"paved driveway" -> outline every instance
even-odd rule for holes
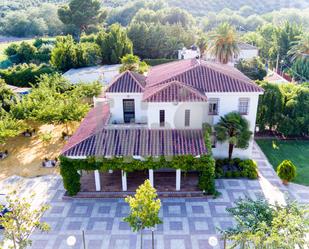
[[[218,228],[224,229],[233,225],[233,220],[226,212],[226,208],[231,206],[237,198],[247,196],[255,198],[261,195],[273,202],[277,201],[284,202],[287,196],[304,202],[308,202],[308,188],[297,185],[283,186],[261,151],[255,145],[254,152],[254,158],[259,162],[260,180],[216,180],[216,186],[222,195],[216,199],[162,199],[163,206],[160,213],[164,223],[156,228],[156,249],[202,249],[213,248],[208,243],[208,237],[213,236],[219,237]],[[33,242],[32,249],[67,249],[66,240],[68,236],[73,235],[77,236],[77,244],[74,248],[82,248],[81,237],[81,231],[85,230],[87,249],[135,249],[140,248],[139,236],[131,231],[127,224],[122,220],[129,212],[127,204],[121,199],[94,199],[62,200],[64,192],[60,176],[47,176],[23,180],[23,184],[17,183],[20,188],[20,192],[26,194],[32,189],[38,192],[38,198],[39,202],[44,200],[51,204],[51,209],[45,213],[43,220],[49,223],[53,229],[47,234],[34,233],[32,237]],[[144,248],[151,248],[151,232],[146,230],[144,238]],[[222,243],[214,248],[223,248]],[[6,187],[9,182],[3,183]]]
[[[32,236],[33,244],[31,248],[36,249],[58,249],[69,248],[66,244],[66,238],[70,235],[75,235],[78,240],[76,248],[82,248],[81,241],[81,230],[85,230],[86,238],[87,248],[92,249],[132,249],[139,248],[140,242],[138,235],[130,231],[130,227],[122,219],[127,215],[129,210],[128,205],[121,199],[99,199],[61,200],[64,192],[60,178],[57,183],[49,191],[55,193],[50,202],[52,207],[44,216],[43,220],[47,222],[52,226],[52,231],[47,234],[36,233]],[[192,248],[200,249],[211,248],[208,243],[208,237],[214,235],[218,236],[217,228],[223,229],[233,225],[233,221],[227,214],[225,209],[230,206],[237,198],[247,196],[255,198],[262,193],[258,181],[240,180],[218,180],[217,185],[218,189],[222,194],[218,199],[183,199],[178,198],[172,199],[162,199],[163,206],[159,215],[163,218],[164,223],[156,228],[156,248],[172,249],[188,249]],[[146,230],[144,238],[145,248],[151,248],[150,232]]]

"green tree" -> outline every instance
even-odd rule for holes
[[[14,93],[7,85],[4,80],[0,78],[0,110],[2,107],[5,111],[9,111],[12,104],[14,104],[15,98],[16,97]]]
[[[291,58],[292,60],[293,61],[297,59],[301,59],[305,58],[309,56],[309,33],[306,33],[301,36],[297,37],[298,40],[293,42],[292,41],[292,45],[289,51],[288,50],[288,54],[292,56]]]
[[[148,70],[148,66],[147,63],[143,62],[140,61],[139,57],[132,54],[129,54],[121,58],[121,63],[122,65],[119,70],[121,72],[123,72],[127,70],[143,74],[144,73]]]
[[[75,34],[79,41],[80,36],[83,31],[87,31],[91,25],[96,25],[99,23],[100,11],[100,2],[96,0],[71,0],[69,5],[61,6],[58,10],[58,14],[59,18],[64,24],[73,26],[76,31]]]
[[[55,74],[53,75],[42,75],[38,80],[38,85],[32,89],[31,93],[23,97],[17,104],[13,106],[11,111],[14,116],[19,119],[27,119],[39,121],[45,123],[59,123],[66,124],[71,121],[80,121],[89,110],[89,105],[82,101],[85,96],[80,92],[79,92],[66,80],[60,74]],[[81,85],[79,84],[79,90]]]
[[[241,60],[237,63],[236,68],[239,70],[251,79],[254,80],[263,80],[267,73],[261,61],[257,58],[252,58],[254,59],[246,60]]]
[[[128,217],[124,218],[124,221],[128,222],[131,227],[134,231],[141,231],[141,247],[142,249],[143,229],[148,228],[154,228],[158,224],[163,223],[159,217],[159,212],[161,207],[161,203],[160,199],[157,199],[157,194],[155,189],[151,185],[150,181],[146,180],[136,191],[135,197],[129,196],[125,200],[130,206],[130,213]]]
[[[17,136],[18,135],[24,130],[25,126],[24,122],[20,120],[17,120],[10,115],[10,114],[6,112],[2,109],[0,109],[0,144],[4,144],[8,138]]]
[[[284,98],[283,94],[278,85],[279,84],[274,84],[266,82],[259,82],[259,84],[264,90],[264,94],[259,97],[259,102],[257,116],[257,123],[261,131],[263,131],[267,129],[272,130],[279,124],[282,119],[282,116],[284,104]]]
[[[119,63],[122,57],[128,54],[132,54],[133,48],[132,41],[128,38],[126,30],[123,28],[118,24],[114,24],[112,25],[111,25],[107,33],[101,31],[98,35],[96,42],[100,47],[103,58],[103,62],[105,63],[114,64]]]
[[[9,209],[13,211],[7,213],[2,217],[0,219],[1,224],[4,228],[4,236],[5,240],[11,241],[14,249],[24,249],[31,245],[30,236],[35,229],[40,230],[38,231],[46,232],[50,230],[50,228],[48,224],[44,222],[40,222],[40,218],[46,210],[48,210],[49,206],[43,205],[38,208],[33,209],[31,204],[33,201],[34,196],[32,195],[30,201],[25,198],[21,198],[16,195],[16,193],[11,193],[7,199]]]
[[[60,36],[56,38],[56,42],[55,47],[52,51],[51,56],[51,62],[50,60],[51,65],[52,65],[59,70],[63,71],[67,71],[69,69],[74,67],[74,64],[76,60],[76,53],[74,41],[72,36],[68,35],[69,36]]]
[[[236,146],[237,148],[244,149],[248,147],[249,143],[252,133],[249,129],[249,124],[247,120],[240,114],[236,112],[231,112],[220,118],[219,122],[215,126],[216,135],[219,142],[224,142],[228,141],[229,145],[228,157],[230,161],[231,160],[234,147]]]
[[[219,25],[214,31],[209,34],[209,39],[208,50],[212,56],[213,56],[220,62],[224,64],[226,64],[230,61],[231,61],[234,55],[239,55],[238,40],[237,35],[235,30],[232,26],[227,23],[222,23],[224,24]]]
[[[268,204],[266,200],[262,199],[254,200],[248,198],[244,199],[240,199],[235,203],[235,207],[226,209],[233,216],[236,221],[236,226],[229,228],[224,231],[221,231],[226,239],[232,242],[230,248],[234,248],[236,247],[249,249],[262,248],[277,248],[288,249],[297,247],[304,248],[306,241],[306,235],[309,230],[308,210],[294,203],[289,203],[285,206],[275,205]]]

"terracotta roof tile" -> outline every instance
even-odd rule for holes
[[[87,138],[64,152],[64,156],[145,156],[143,157],[152,156],[163,156],[184,155],[188,154],[193,155],[201,155],[207,153],[204,143],[203,134],[202,130],[198,129],[185,130],[173,129],[174,130],[138,128],[124,129],[110,129],[106,128]]]
[[[193,88],[180,82],[176,81],[169,82],[168,83],[156,85],[152,87],[147,87],[144,93],[143,97],[143,101],[152,102],[202,102],[208,100],[203,92],[200,92]]]
[[[99,130],[102,130],[103,128],[106,124],[110,116],[109,105],[107,104],[102,104],[104,105],[99,105],[89,111],[89,112],[81,123],[79,127],[72,137],[69,140],[64,147],[62,151],[62,154],[82,141],[90,136],[94,134]]]
[[[142,92],[144,91],[145,83],[145,76],[141,75],[140,74],[128,71],[125,71],[116,78],[109,86],[106,90],[106,92],[126,92],[124,93],[131,92]]]

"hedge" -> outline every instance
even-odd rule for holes
[[[216,178],[232,178],[245,177],[251,179],[257,179],[258,177],[258,168],[256,162],[250,159],[242,160],[238,158],[235,158],[231,160],[227,159],[217,159],[216,162],[215,172]]]
[[[0,77],[4,79],[7,84],[19,87],[31,87],[31,84],[35,84],[37,80],[38,77],[43,74],[50,74],[55,72],[55,70],[49,66],[45,64],[40,64],[42,65],[38,66],[34,64],[19,64],[19,65],[11,67],[7,69],[4,69],[0,70]]]
[[[144,61],[150,66],[154,66],[170,62],[176,61],[176,59],[167,59],[164,58],[160,59],[146,59],[142,60]]]
[[[70,159],[63,156],[60,157],[60,164],[61,162],[60,172],[63,178],[64,186],[70,196],[76,195],[80,190],[80,176],[78,173],[79,170],[87,170],[85,171],[99,170],[106,173],[109,170],[123,170],[126,172],[131,172],[141,170],[152,169],[156,170],[162,168],[167,168],[180,169],[186,172],[190,170],[195,170],[199,172],[199,188],[207,194],[215,194],[215,185],[214,181],[215,175],[215,162],[211,155],[204,155],[198,158],[190,155],[186,155],[184,156],[177,156],[170,158],[161,157],[157,158],[149,157],[144,161],[136,160],[131,157],[117,158],[111,158],[113,159],[89,157],[85,159]]]

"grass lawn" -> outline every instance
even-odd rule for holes
[[[269,161],[273,166],[275,170],[280,162],[286,159],[290,160],[296,165],[297,169],[297,175],[293,182],[308,186],[309,186],[309,141],[299,141],[294,140],[290,141],[284,141],[268,139],[262,140],[258,139],[256,141],[267,157]]]

